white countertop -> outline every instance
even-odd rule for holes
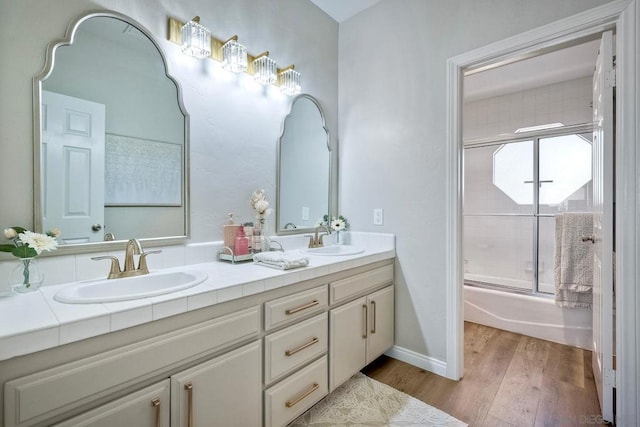
[[[93,304],[67,304],[56,301],[53,297],[58,290],[69,283],[41,287],[37,292],[19,294],[9,298],[0,298],[0,361],[96,336],[262,292],[310,279],[395,257],[394,235],[378,235],[370,233],[354,233],[353,243],[365,249],[363,253],[345,256],[315,256],[304,254],[310,261],[307,267],[282,271],[250,263],[236,264],[214,261],[169,268],[162,270],[198,270],[207,273],[208,277],[203,283],[185,290],[164,295],[121,302]],[[301,249],[293,249],[286,252],[295,252]]]

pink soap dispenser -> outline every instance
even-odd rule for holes
[[[245,255],[249,253],[248,248],[248,239],[245,235],[243,226],[239,226],[236,237],[235,242],[234,255]]]

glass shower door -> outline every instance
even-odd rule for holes
[[[524,290],[535,293],[554,293],[555,216],[566,212],[591,212],[591,134],[568,134],[555,136],[533,138],[529,140],[498,143],[487,143],[480,146],[466,147],[464,151],[464,274],[465,282]]]
[[[592,155],[591,134],[571,134],[539,139],[539,168],[540,172],[539,207],[538,259],[539,265],[538,292],[554,294],[555,290],[553,266],[556,243],[555,216],[567,212],[592,212],[592,168]]]
[[[532,206],[533,194],[532,185],[534,165],[532,161],[534,152],[533,140],[493,145],[465,149],[464,164],[464,273],[465,281],[483,285],[494,285],[519,290],[532,290],[534,276],[533,269],[535,264],[532,254],[535,218]]]

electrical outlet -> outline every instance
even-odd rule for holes
[[[373,224],[376,225],[383,225],[384,221],[383,209],[379,208],[377,208],[373,210]]]
[[[309,220],[309,207],[302,207],[302,220]]]

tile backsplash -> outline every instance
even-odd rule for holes
[[[38,258],[39,267],[43,271],[45,278],[42,286],[56,285],[76,281],[106,278],[110,265],[110,260],[91,260],[92,257],[106,255],[117,256],[120,260],[120,264],[123,265],[124,253],[124,241],[121,250],[115,250],[107,252],[98,252],[86,254],[45,256]],[[217,254],[222,249],[223,241],[188,243],[183,245],[159,246],[155,247],[143,245],[144,250],[149,251],[161,249],[161,253],[148,255],[147,262],[150,270],[154,270],[217,261]],[[376,233],[346,232],[345,239],[347,244],[353,244],[365,247],[394,247],[395,238],[392,234]],[[300,234],[288,236],[272,236],[272,239],[281,244],[285,250],[293,250],[306,247],[308,243],[308,235]],[[13,257],[0,261],[0,280],[6,280],[10,272],[17,264]]]

